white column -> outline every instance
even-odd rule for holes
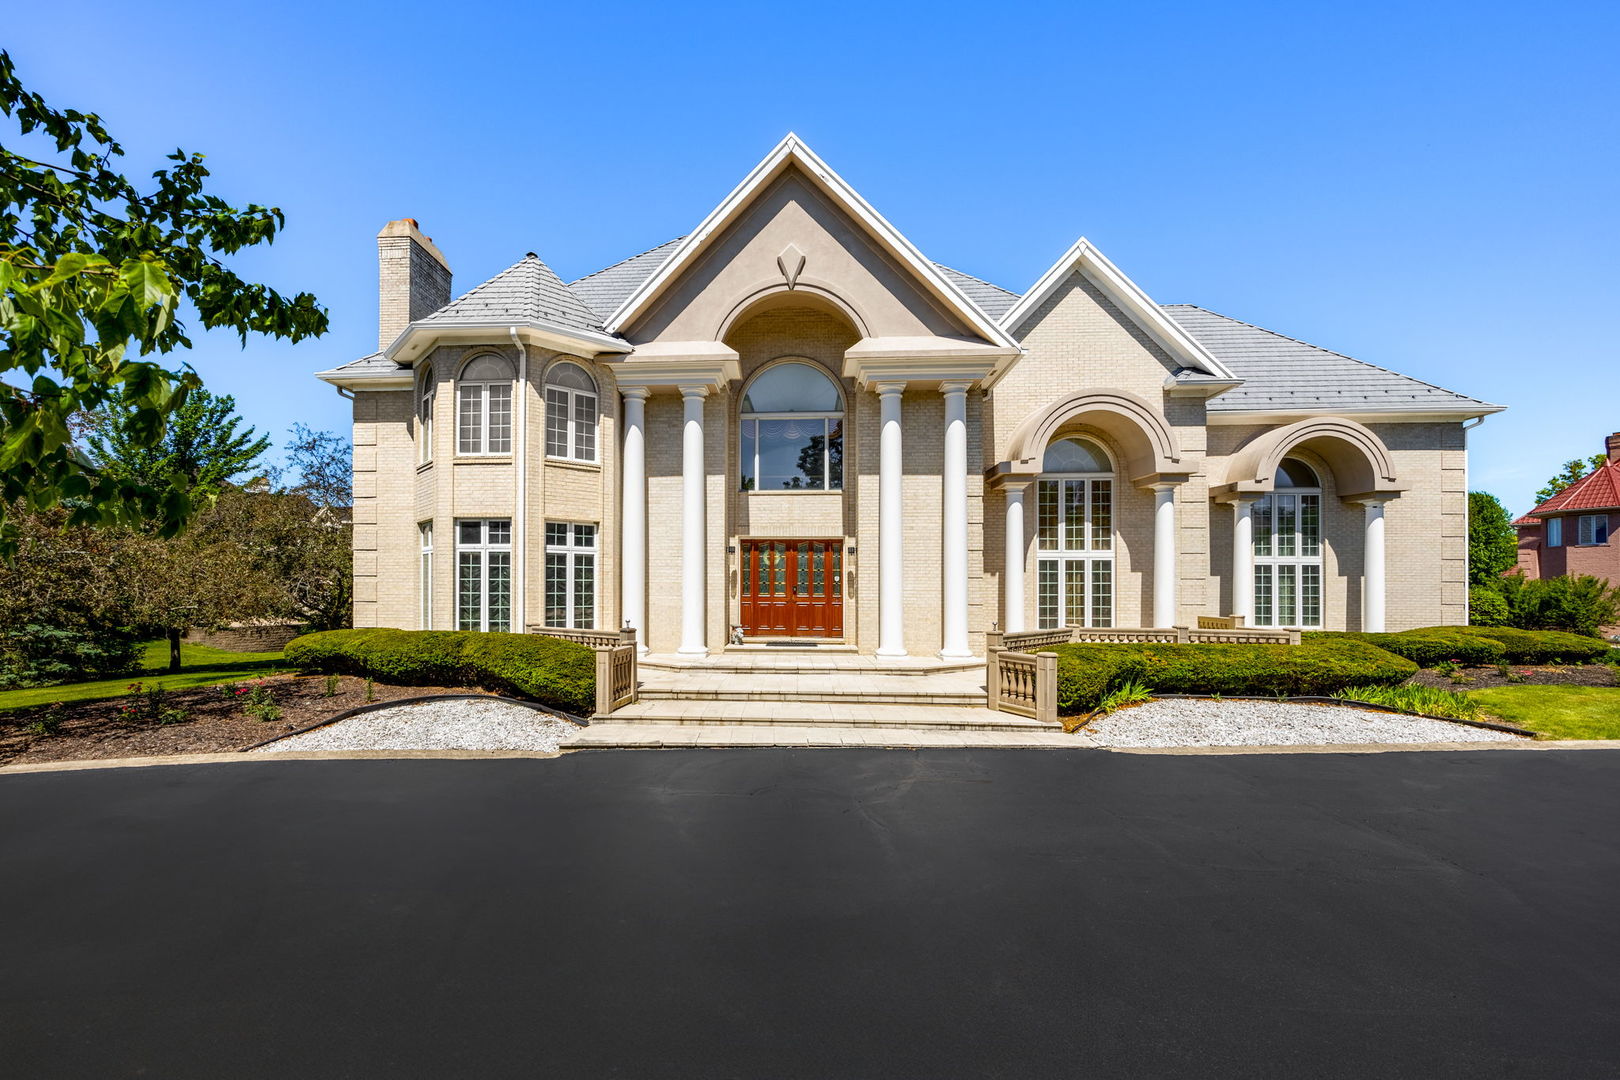
[[[1003,580],[1004,590],[1002,628],[1004,633],[1018,633],[1024,631],[1025,593],[1024,576],[1026,553],[1025,518],[1025,494],[1029,487],[1029,481],[1004,483],[1004,491],[1006,500]]]
[[[682,634],[678,653],[699,656],[706,654],[705,614],[705,566],[706,562],[705,481],[703,410],[708,387],[700,385],[681,385],[684,409],[683,430],[682,567]]]
[[[970,382],[942,383],[945,422],[942,491],[943,554],[942,559],[943,637],[940,655],[945,658],[961,658],[973,655],[968,640],[968,544],[966,395]]]
[[[1244,625],[1252,625],[1254,594],[1252,512],[1255,498],[1239,497],[1233,502],[1234,518],[1233,543],[1233,568],[1232,577],[1233,599],[1231,615],[1244,617]]]
[[[631,387],[623,390],[625,431],[622,458],[621,561],[621,591],[622,615],[625,623],[636,630],[639,652],[647,652],[646,597],[646,489],[645,456],[645,401],[649,393],[646,387]]]
[[[1384,503],[1379,500],[1370,500],[1364,503],[1365,519],[1364,554],[1364,588],[1362,630],[1366,632],[1385,632],[1385,578]]]
[[[1173,484],[1158,484],[1153,486],[1155,505],[1153,611],[1155,628],[1167,628],[1174,625],[1177,611],[1176,599],[1177,551],[1176,518]]]
[[[879,383],[875,387],[880,399],[879,517],[879,584],[880,628],[877,655],[889,657],[905,656],[903,595],[902,448],[901,418],[904,383]]]

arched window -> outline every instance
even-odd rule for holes
[[[577,364],[565,361],[554,364],[547,372],[545,383],[546,421],[546,453],[548,457],[594,463],[597,459],[597,423],[598,389],[590,374]]]
[[[1069,438],[1052,442],[1044,455],[1042,473],[1036,483],[1037,509],[1037,627],[1112,627],[1113,573],[1112,491],[1114,470],[1104,449],[1087,439]]]
[[[1252,510],[1254,566],[1254,626],[1314,628],[1322,625],[1321,483],[1317,475],[1308,465],[1296,459],[1283,459],[1275,475],[1273,491],[1257,500]]]
[[[768,368],[752,381],[742,399],[740,425],[740,489],[762,492],[806,490],[831,491],[842,489],[842,399],[836,384],[819,368],[804,362],[786,362]]]
[[[425,464],[431,461],[433,456],[433,417],[435,381],[431,367],[425,367],[418,378],[417,387],[417,439],[419,464]]]
[[[513,368],[509,361],[495,355],[483,355],[472,360],[462,369],[458,383],[458,435],[457,452],[462,455],[504,455],[512,452],[512,426]]]

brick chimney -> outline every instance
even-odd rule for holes
[[[1605,441],[1606,450],[1608,459],[1611,463],[1620,461],[1620,431],[1608,436]]]
[[[445,306],[451,298],[451,270],[446,259],[430,238],[420,233],[417,220],[408,218],[389,222],[378,234],[379,284],[379,351],[389,345],[408,324]]]

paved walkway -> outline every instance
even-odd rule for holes
[[[617,748],[797,746],[828,747],[855,746],[902,748],[947,747],[1081,749],[1096,746],[1090,736],[1062,732],[1038,725],[1036,730],[1010,727],[1006,730],[889,728],[877,726],[793,726],[788,724],[660,723],[622,723],[596,721],[563,746],[563,750]],[[929,709],[930,714],[947,710]]]

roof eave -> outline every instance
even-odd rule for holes
[[[1211,425],[1288,422],[1320,416],[1342,417],[1364,423],[1460,422],[1505,411],[1506,406],[1481,403],[1464,407],[1397,410],[1338,409],[1327,408],[1305,409],[1223,409],[1208,413],[1206,422]]]
[[[429,319],[411,323],[382,351],[382,355],[398,363],[412,364],[439,340],[484,337],[490,333],[516,329],[536,343],[568,352],[584,352],[592,356],[603,353],[629,353],[633,348],[630,343],[618,337],[578,329],[546,320],[520,319],[483,319],[434,324]]]

